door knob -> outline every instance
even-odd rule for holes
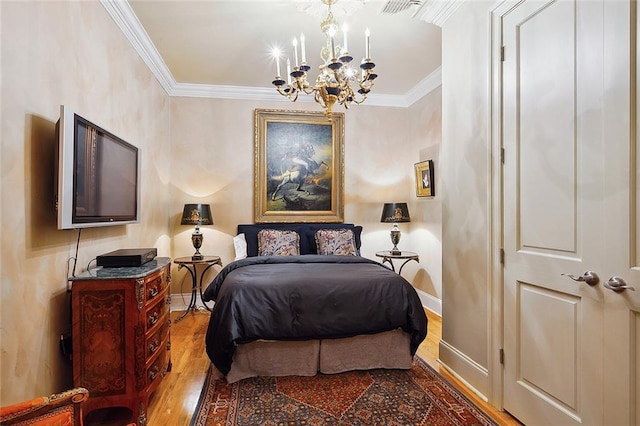
[[[627,285],[623,278],[618,276],[614,276],[609,278],[609,279],[604,285],[605,288],[612,290],[616,292],[621,292],[628,289],[629,290],[635,291],[635,288]]]
[[[571,274],[567,274],[563,273],[560,275],[566,276],[570,278],[575,281],[582,282],[584,282],[590,286],[594,286],[598,284],[599,282],[599,276],[594,272],[590,271],[586,271],[584,274],[578,277]]]

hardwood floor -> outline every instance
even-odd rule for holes
[[[205,310],[190,313],[171,328],[171,353],[173,365],[172,370],[165,378],[157,390],[150,398],[148,414],[148,426],[162,425],[177,426],[188,425],[197,404],[209,364],[209,360],[205,352],[204,341],[209,315]],[[441,318],[427,310],[429,320],[427,337],[418,350],[418,355],[438,371],[488,414],[500,425],[516,425],[520,424],[507,413],[499,411],[483,401],[437,363],[438,346],[441,335]],[[116,425],[120,423],[101,421],[88,425]],[[177,318],[182,312],[172,312],[172,319]]]

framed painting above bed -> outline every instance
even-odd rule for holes
[[[287,222],[326,222],[343,222],[344,218],[343,188],[344,182],[344,115],[336,112],[329,118],[321,112],[256,109],[254,113],[254,223]]]

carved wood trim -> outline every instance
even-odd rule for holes
[[[143,308],[144,304],[144,298],[145,280],[142,278],[136,280],[135,296],[136,298],[138,311],[141,312]]]

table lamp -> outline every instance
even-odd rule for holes
[[[393,226],[390,232],[391,240],[394,246],[392,250],[390,251],[392,255],[400,255],[401,251],[396,247],[400,240],[401,233],[398,227],[397,223],[406,222],[410,222],[410,218],[408,210],[407,203],[384,203],[382,212],[381,221],[383,223],[393,223]]]
[[[191,237],[193,246],[196,250],[191,260],[202,260],[203,256],[199,250],[202,245],[203,239],[203,235],[199,230],[200,225],[211,225],[214,223],[209,204],[185,204],[184,207],[181,221],[181,225],[195,225],[195,231],[193,232]]]

